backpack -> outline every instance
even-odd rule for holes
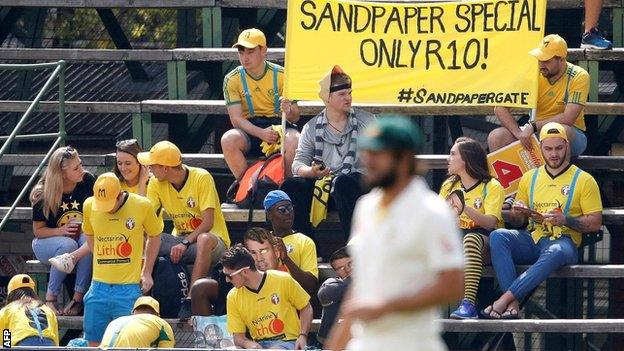
[[[230,187],[227,192],[227,201],[236,205],[240,208],[250,208],[250,221],[253,208],[259,209],[263,208],[263,200],[270,191],[279,189],[284,181],[284,161],[281,154],[277,153],[264,159],[258,160],[248,167],[245,171]]]
[[[177,318],[181,305],[181,300],[189,295],[190,289],[190,276],[185,265],[181,263],[175,264],[171,261],[169,256],[158,257],[155,264],[153,272],[153,278],[154,284],[151,293],[152,297],[156,299],[160,305],[160,316],[163,318]]]

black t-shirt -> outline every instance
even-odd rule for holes
[[[33,221],[46,221],[46,227],[53,228],[60,227],[67,223],[71,218],[82,222],[82,207],[85,200],[89,197],[93,195],[93,187],[95,182],[95,178],[90,172],[85,172],[82,181],[78,183],[72,193],[67,194],[63,194],[61,204],[55,216],[50,213],[50,218],[46,219],[43,212],[43,202],[42,200],[33,205]]]

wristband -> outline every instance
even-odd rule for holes
[[[308,334],[306,333],[299,333],[299,336],[306,336],[304,337],[308,338]]]

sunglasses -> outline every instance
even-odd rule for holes
[[[233,272],[229,273],[227,273],[223,272],[224,276],[225,274],[226,279],[231,280],[233,276],[234,276],[241,273],[243,270],[251,268],[249,266],[245,266]]]
[[[344,271],[348,268],[351,268],[352,267],[352,263],[350,262],[349,261],[346,265],[337,267],[334,269],[337,271],[343,272]]]
[[[138,143],[137,139],[128,139],[126,140],[121,140],[117,142],[115,146],[117,149],[130,146],[138,145]]]
[[[281,214],[283,215],[291,213],[293,213],[294,209],[293,205],[291,204],[287,204],[289,205],[282,205],[278,207],[276,207],[276,211]]]
[[[70,146],[66,146],[64,152],[62,153],[60,161],[60,162],[62,166],[62,162],[67,159],[71,159],[73,154],[75,151],[75,149],[74,148]]]

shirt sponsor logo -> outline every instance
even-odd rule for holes
[[[191,197],[189,197],[186,202],[187,207],[192,208],[193,208],[197,205],[196,204],[195,200]]]
[[[125,223],[126,228],[129,230],[131,230],[135,228],[136,224],[135,220],[132,218],[128,218]]]

